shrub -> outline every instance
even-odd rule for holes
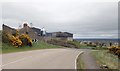
[[[2,42],[11,44],[12,45],[16,47],[21,47],[19,46],[27,45],[32,46],[32,41],[30,37],[26,34],[21,34],[21,36],[17,30],[14,34],[10,33],[12,34],[9,33],[8,35],[8,33],[3,31],[2,36]]]
[[[120,47],[118,46],[112,46],[108,48],[110,53],[112,53],[118,56],[120,60]]]
[[[120,50],[118,50],[114,53],[117,55],[118,55],[119,60],[120,58]]]
[[[19,39],[24,43],[21,45],[27,45],[32,46],[32,40],[27,34],[23,34],[19,36]]]
[[[19,36],[16,36],[16,37],[12,35],[8,34],[7,36],[8,36],[9,43],[16,47],[18,47],[22,45],[22,42],[19,38]]]

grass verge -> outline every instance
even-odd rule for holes
[[[107,50],[98,50],[96,51],[92,51],[92,53],[91,54],[95,57],[98,64],[102,65],[106,65],[110,68],[108,69],[118,69],[118,57],[114,55],[107,52]]]
[[[32,44],[34,45],[32,47],[26,46],[21,47],[17,48],[8,44],[3,43],[2,46],[3,47],[0,47],[1,50],[2,48],[2,53],[8,53],[15,52],[26,51],[33,50],[42,49],[46,49],[57,48],[61,48],[61,46],[58,46],[46,43],[42,41],[40,41]]]
[[[0,40],[0,55],[2,52],[2,42]]]

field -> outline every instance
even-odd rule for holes
[[[107,50],[98,50],[96,51],[92,51],[92,55],[96,58],[97,63],[101,65],[107,65],[109,69],[118,69],[118,57],[110,53],[109,54]]]
[[[48,44],[42,41],[40,41],[32,44],[34,45],[32,47],[26,46],[21,47],[17,48],[8,44],[3,43],[2,46],[3,47],[0,47],[1,50],[2,48],[2,53],[6,53],[15,52],[26,51],[31,50],[44,49],[58,48],[61,48],[61,46],[51,45],[53,44]]]

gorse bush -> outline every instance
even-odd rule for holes
[[[110,46],[112,47],[108,47],[110,53],[112,53],[118,56],[119,60],[120,58],[120,46]]]
[[[18,47],[22,45],[22,42],[19,38],[19,36],[15,36],[8,34],[8,37],[9,43],[16,47]]]
[[[27,45],[32,46],[32,40],[27,34],[23,34],[19,36],[19,38],[22,42],[23,44],[21,45]]]
[[[8,32],[3,32],[2,37],[2,39],[4,43],[8,43],[16,47],[20,47],[25,45],[32,46],[32,41],[30,37],[26,34],[21,34],[21,36],[17,30],[14,34],[6,33]]]

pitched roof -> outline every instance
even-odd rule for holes
[[[6,32],[10,34],[12,34],[16,32],[16,29],[10,27],[4,24],[2,26],[4,32]]]

